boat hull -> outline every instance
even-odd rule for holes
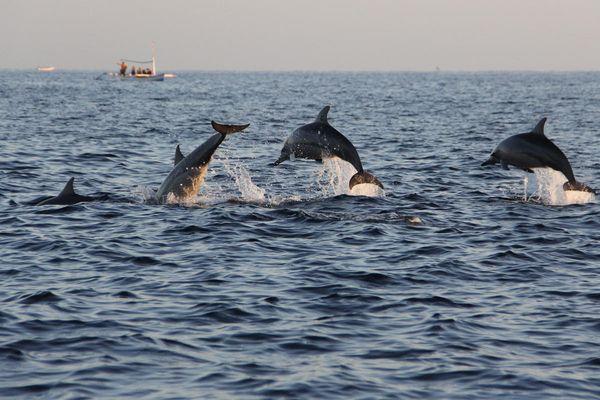
[[[122,80],[139,80],[158,81],[162,81],[166,78],[164,73],[160,74],[154,75],[141,74],[131,75],[120,76]]]

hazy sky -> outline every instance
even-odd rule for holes
[[[122,0],[0,0],[0,68],[32,68],[42,65],[53,65],[59,68],[107,70],[116,68],[115,63],[120,57],[146,59],[150,57],[150,42],[156,41],[159,70],[197,69],[202,70],[433,70],[437,66],[444,70],[600,70],[600,0],[214,0]]]

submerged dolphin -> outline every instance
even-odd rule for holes
[[[500,163],[503,169],[508,169],[508,165],[512,165],[525,171],[531,173],[533,168],[538,168],[549,167],[564,174],[568,181],[564,183],[563,188],[565,190],[590,192],[595,194],[594,190],[582,183],[576,181],[572,168],[568,160],[562,151],[549,139],[544,134],[544,126],[547,118],[542,118],[531,132],[514,135],[502,141],[494,150],[488,160],[482,163],[482,166]]]
[[[284,144],[279,159],[275,161],[272,165],[277,165],[289,159],[292,155],[296,158],[312,159],[317,161],[321,161],[326,158],[330,158],[337,157],[352,164],[358,172],[350,178],[349,187],[351,190],[355,185],[365,183],[371,183],[383,188],[382,183],[373,175],[369,172],[364,170],[359,156],[356,149],[350,141],[342,134],[329,124],[327,116],[331,106],[325,106],[320,112],[314,122],[302,126],[293,131]]]
[[[160,202],[164,201],[170,193],[181,200],[189,199],[197,194],[203,181],[213,154],[228,134],[242,131],[250,125],[223,125],[211,120],[212,127],[219,133],[213,135],[209,139],[185,157],[177,146],[174,167],[159,188],[156,194],[156,200]]]
[[[104,200],[106,197],[94,197],[81,195],[77,194],[74,190],[74,177],[71,177],[61,192],[57,196],[46,198],[40,201],[37,201],[33,204],[38,206],[43,205],[67,205],[98,200]]]

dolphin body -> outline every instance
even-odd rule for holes
[[[488,160],[487,160],[480,165],[485,166],[500,163],[503,168],[508,170],[508,165],[512,165],[525,171],[531,173],[533,168],[538,168],[549,167],[564,174],[568,181],[563,184],[563,189],[565,190],[590,192],[596,194],[594,190],[582,183],[576,180],[570,164],[563,152],[549,139],[544,135],[544,126],[547,118],[542,118],[531,132],[514,135],[502,141],[494,150]]]
[[[321,162],[323,159],[337,157],[352,164],[356,168],[357,173],[351,177],[349,184],[350,191],[356,184],[368,183],[375,184],[383,189],[383,184],[373,175],[369,172],[364,170],[360,158],[356,149],[352,143],[342,134],[329,124],[327,116],[331,106],[325,106],[320,112],[314,122],[302,126],[293,131],[284,144],[279,159],[275,161],[272,165],[276,166],[285,161],[290,159],[292,155],[296,158],[312,159]]]
[[[74,187],[74,177],[71,177],[61,192],[57,196],[51,197],[47,197],[39,201],[36,200],[33,204],[37,206],[46,205],[69,205],[78,203],[83,202],[87,202],[99,200],[103,200],[107,197],[96,197],[80,195],[75,192]]]
[[[174,162],[174,167],[158,189],[155,197],[158,202],[164,202],[170,193],[181,200],[189,199],[197,194],[203,181],[213,154],[228,134],[242,131],[250,125],[226,125],[211,121],[213,129],[218,132],[212,136],[188,155],[184,156],[177,145]]]

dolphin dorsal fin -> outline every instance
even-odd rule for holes
[[[71,196],[75,194],[74,187],[74,177],[71,177],[61,192],[60,191],[59,197],[64,196]]]
[[[545,117],[540,120],[532,131],[533,134],[545,136],[544,133],[544,126],[547,119],[546,117]]]
[[[330,109],[330,106],[325,106],[319,113],[315,121],[315,122],[328,123],[328,118],[327,120],[328,113]]]
[[[175,152],[174,163],[174,165],[176,165],[185,157],[181,151],[180,149],[180,145],[177,145]]]

